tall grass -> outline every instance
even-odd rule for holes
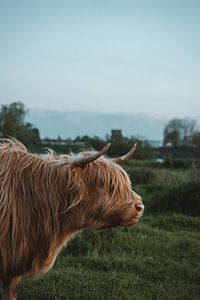
[[[181,213],[194,216],[200,216],[200,181],[192,181],[185,183],[177,184],[173,186],[168,186],[157,191],[152,194],[150,200],[148,204],[149,211],[152,213]]]

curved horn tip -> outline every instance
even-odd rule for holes
[[[135,142],[133,146],[129,152],[128,151],[127,156],[131,156],[135,153],[137,146],[137,142]]]
[[[111,143],[109,143],[105,146],[104,147],[102,150],[103,152],[103,150],[107,151],[110,147]]]
[[[77,159],[77,160],[73,162],[74,165],[79,166],[83,166],[97,159],[101,156],[104,155],[109,148],[110,147],[110,143],[109,143],[105,146],[99,151],[90,156],[85,157]]]
[[[135,153],[137,146],[137,142],[135,142],[135,143],[131,149],[128,153],[120,157],[119,157],[112,159],[113,161],[117,163],[121,163],[127,160]]]
[[[135,142],[132,148],[132,149],[136,149],[138,144],[139,143]]]

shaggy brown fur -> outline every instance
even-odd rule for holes
[[[71,237],[86,227],[96,229],[112,226],[134,224],[142,214],[143,210],[140,197],[132,191],[129,178],[124,170],[111,160],[103,156],[83,167],[74,166],[73,162],[77,156],[71,155],[58,156],[51,152],[44,158],[28,153],[24,145],[17,141],[9,139],[1,141],[0,146],[0,279],[3,283],[5,298],[11,300],[17,299],[17,287],[24,278],[47,272],[52,266],[62,247],[68,242]],[[81,152],[79,156],[89,156],[93,152]]]

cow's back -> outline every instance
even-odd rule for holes
[[[35,268],[35,273],[41,268],[44,260],[48,257],[49,251],[49,238],[47,233],[45,236],[44,223],[44,214],[45,205],[43,204],[43,211],[39,202],[39,195],[42,177],[45,177],[42,173],[42,167],[43,163],[40,158],[28,153],[24,148],[11,142],[0,146],[0,278],[15,276],[22,274],[28,273]],[[39,166],[41,169],[41,177],[38,176],[37,171]]]

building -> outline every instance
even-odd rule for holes
[[[111,132],[111,140],[117,140],[122,138],[123,136],[122,135],[122,131],[119,129],[112,129]]]

